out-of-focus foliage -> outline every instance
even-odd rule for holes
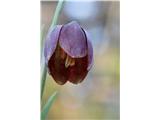
[[[94,53],[94,64],[91,70],[88,75],[85,79],[81,84],[75,85],[68,83],[62,86],[58,85],[52,80],[51,76],[47,75],[46,85],[43,98],[42,107],[46,102],[48,98],[54,91],[58,91],[58,95],[55,102],[53,107],[50,110],[48,116],[48,120],[55,119],[83,119],[81,118],[88,119],[119,119],[119,108],[120,110],[119,100],[120,92],[119,94],[120,74],[119,68],[120,66],[120,60],[119,62],[120,55],[119,51],[120,43],[120,36],[119,29],[120,31],[119,16],[119,1],[105,1],[101,2],[65,2],[58,24],[63,24],[68,22],[72,20],[76,20],[87,30],[91,37],[91,41],[93,45]],[[46,2],[44,0],[41,4],[41,25],[44,25],[44,34],[46,34],[51,23],[52,17],[56,6],[56,2]]]

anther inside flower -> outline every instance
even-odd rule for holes
[[[70,66],[74,66],[75,64],[75,59],[70,57],[68,54],[65,61],[65,67],[68,68]]]
[[[58,84],[62,85],[69,81],[75,84],[77,84],[83,81],[91,67],[93,63],[93,51],[92,46],[84,29],[80,27],[80,25],[76,22],[74,21],[64,25],[59,25],[49,32],[46,40],[45,47],[45,59],[47,66],[48,70],[50,74]]]

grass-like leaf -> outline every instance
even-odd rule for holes
[[[45,85],[46,80],[47,72],[46,64],[44,63],[43,67],[42,65],[43,69],[42,67],[41,80],[41,99],[42,99]]]
[[[41,120],[45,120],[52,105],[56,97],[57,93],[58,92],[54,92],[49,98],[47,102],[44,106],[41,112]]]
[[[44,23],[41,27],[40,39],[41,39],[40,45],[41,55],[42,56],[43,51],[44,39],[44,26],[45,28]]]

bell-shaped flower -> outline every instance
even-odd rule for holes
[[[58,84],[62,85],[69,81],[75,84],[77,84],[83,81],[86,76],[88,72],[91,68],[93,63],[93,50],[92,45],[85,30],[75,21],[73,21],[69,23],[64,25],[58,25],[51,29],[48,34],[45,43],[44,54],[45,58],[45,62],[49,73]]]

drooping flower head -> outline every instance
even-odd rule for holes
[[[47,65],[48,71],[49,73],[58,84],[62,85],[69,81],[75,84],[77,84],[83,81],[86,76],[88,72],[91,68],[93,63],[93,50],[92,45],[85,30],[75,21],[73,21],[69,23],[64,25],[58,25],[54,28],[51,30],[49,32],[46,39],[45,46],[44,50],[45,62]]]

